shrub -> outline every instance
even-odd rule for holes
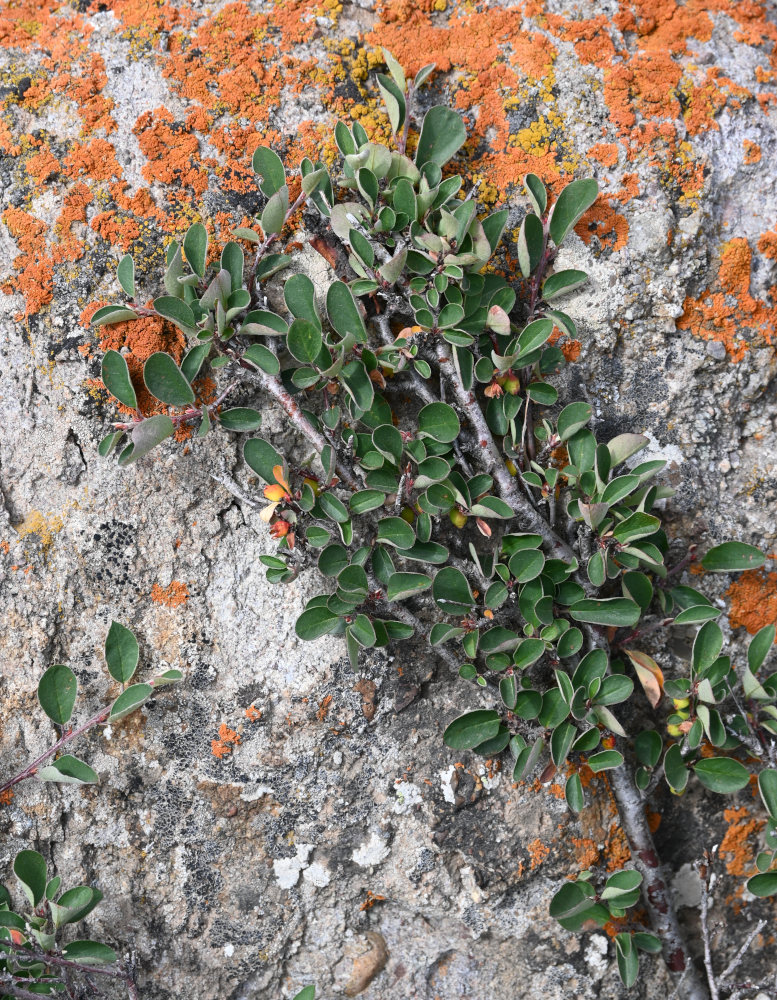
[[[387,51],[388,75],[377,75],[395,139],[392,147],[371,141],[361,125],[338,122],[333,135],[342,158],[338,174],[306,158],[292,180],[276,152],[259,146],[252,160],[266,204],[254,228],[237,228],[217,258],[201,222],[168,248],[163,295],[141,306],[131,256],[121,259],[117,277],[130,301],[101,307],[92,319],[99,326],[154,315],[175,324],[190,341],[180,365],[163,351],[146,360],[142,382],[156,402],[153,414],[139,410],[137,389],[122,354],[110,350],[103,359],[102,381],[126,413],[99,445],[103,456],[117,449],[120,467],[136,461],[188,424],[202,437],[217,428],[252,434],[270,400],[280,406],[298,441],[292,453],[283,455],[272,441],[249,436],[242,449],[248,467],[264,483],[262,500],[252,499],[226,476],[215,477],[261,510],[278,550],[262,559],[270,583],[286,583],[314,564],[328,585],[309,602],[295,625],[300,639],[342,636],[354,667],[361,651],[422,635],[463,680],[480,688],[493,706],[466,712],[448,724],[446,745],[490,757],[509,752],[515,782],[529,778],[538,768],[566,777],[566,804],[576,813],[585,805],[580,767],[608,772],[634,865],[607,878],[586,870],[555,893],[550,911],[567,929],[617,919],[616,955],[622,980],[630,986],[638,975],[638,951],[663,952],[671,970],[684,975],[687,996],[706,995],[687,953],[644,815],[645,799],[661,778],[679,795],[691,779],[723,795],[744,788],[755,769],[769,818],[765,847],[748,887],[756,896],[777,893],[776,678],[761,671],[775,635],[769,626],[751,642],[747,669],[736,671],[722,649],[721,610],[681,575],[696,558],[694,548],[673,564],[659,513],[674,491],[659,479],[665,462],[638,457],[649,441],[636,433],[598,440],[587,401],[559,401],[556,376],[566,363],[562,344],[577,335],[574,322],[558,305],[588,278],[583,271],[557,267],[558,249],[598,195],[595,179],[575,179],[551,202],[540,177],[524,178],[528,207],[510,251],[521,273],[511,274],[498,250],[509,216],[507,208],[482,217],[454,162],[467,137],[460,116],[442,105],[427,110],[416,138],[410,131],[415,95],[434,67],[409,80]],[[275,248],[285,227],[304,206],[323,230],[335,276],[322,292],[304,272],[271,281],[292,259]],[[669,678],[639,644],[645,634],[669,626],[697,631],[685,675]],[[765,557],[749,544],[725,542],[708,550],[700,565],[708,573],[731,573],[762,566]],[[655,728],[627,733],[625,703],[646,700],[657,715]],[[205,373],[220,380],[215,396],[203,401],[196,381]],[[649,913],[651,930],[628,915],[640,898]]]

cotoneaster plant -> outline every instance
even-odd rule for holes
[[[481,689],[493,706],[462,713],[444,731],[447,746],[491,757],[509,753],[514,781],[559,773],[573,813],[585,805],[581,767],[608,775],[631,851],[631,867],[604,880],[589,870],[561,886],[550,909],[567,929],[617,921],[616,958],[624,984],[636,982],[640,951],[661,952],[688,997],[719,996],[714,977],[705,984],[689,958],[645,816],[646,800],[660,779],[679,795],[691,779],[722,795],[743,788],[756,771],[768,818],[765,849],[747,886],[756,896],[777,893],[777,676],[763,671],[775,628],[765,628],[752,640],[747,667],[736,670],[722,650],[719,608],[682,577],[696,553],[672,562],[658,510],[674,492],[658,479],[665,462],[638,458],[648,439],[636,433],[598,440],[587,401],[561,402],[553,380],[565,363],[562,339],[576,336],[575,323],[556,304],[587,280],[584,271],[556,268],[557,249],[598,196],[595,179],[573,179],[550,204],[543,182],[532,174],[524,180],[529,205],[512,251],[521,273],[505,273],[498,251],[509,211],[483,214],[452,163],[467,138],[460,116],[442,105],[427,110],[417,136],[411,131],[415,95],[434,67],[426,66],[410,81],[388,51],[383,53],[390,74],[376,76],[394,135],[392,146],[372,141],[360,124],[336,123],[334,137],[342,158],[336,173],[306,158],[292,180],[275,151],[259,146],[252,160],[266,204],[254,228],[237,228],[219,256],[210,253],[206,228],[198,223],[168,249],[163,295],[143,306],[130,255],[121,258],[117,277],[130,301],[97,309],[93,324],[114,324],[153,314],[178,326],[190,344],[179,365],[167,352],[152,354],[141,376],[156,405],[153,414],[138,409],[139,378],[116,350],[105,354],[101,377],[125,413],[99,446],[103,456],[117,449],[120,467],[139,460],[187,424],[201,437],[217,429],[253,433],[261,424],[260,409],[274,401],[297,434],[297,449],[284,456],[272,441],[250,436],[242,448],[247,465],[265,483],[263,500],[249,497],[229,476],[213,475],[246,502],[257,504],[279,547],[263,559],[269,582],[286,583],[314,564],[329,585],[308,603],[295,626],[301,639],[340,635],[355,666],[361,651],[422,635],[463,680]],[[335,272],[323,295],[303,272],[267,283],[292,261],[276,248],[285,226],[304,207],[312,212]],[[686,674],[669,678],[639,644],[644,634],[670,627],[697,630]],[[762,566],[766,558],[751,545],[725,541],[700,560],[707,573],[731,573]],[[203,373],[221,380],[215,395],[204,400],[197,393]],[[653,728],[626,728],[646,708],[655,714]]]
[[[96,983],[121,982],[132,1000],[139,998],[131,967],[118,963],[116,953],[105,944],[87,939],[65,940],[69,926],[81,922],[104,897],[99,889],[81,884],[62,892],[60,875],[48,878],[46,859],[34,850],[21,850],[15,857],[12,869],[26,901],[16,906],[10,891],[0,884],[0,1000],[54,995],[74,998],[90,995],[104,995]],[[105,639],[104,656],[110,675],[123,689],[115,699],[77,726],[71,725],[78,689],[75,673],[64,664],[54,664],[45,671],[37,689],[39,704],[60,734],[55,743],[24,768],[0,784],[0,794],[7,803],[14,787],[25,780],[81,785],[98,783],[98,775],[90,765],[62,750],[90,730],[101,725],[115,725],[146,703],[156,690],[181,680],[181,672],[172,668],[144,683],[130,684],[139,663],[139,646],[133,632],[114,621]]]

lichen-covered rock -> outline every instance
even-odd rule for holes
[[[582,336],[567,346],[569,386],[592,401],[600,430],[646,432],[653,453],[669,457],[677,529],[695,542],[736,536],[774,551],[777,445],[774,379],[777,368],[777,29],[768,0],[638,0],[454,3],[444,0],[233,2],[105,0],[77,4],[23,0],[0,8],[0,316],[1,408],[0,631],[3,774],[27,761],[54,737],[35,702],[36,681],[51,662],[68,662],[79,677],[83,714],[113,694],[100,650],[111,619],[131,625],[140,637],[144,670],[166,662],[185,671],[185,683],[160,695],[143,714],[87,738],[80,749],[101,775],[101,786],[84,790],[26,783],[0,809],[0,860],[5,871],[15,850],[35,845],[72,881],[94,881],[107,895],[86,928],[138,956],[142,995],[215,1000],[289,996],[306,982],[318,982],[323,997],[405,998],[622,996],[607,934],[568,935],[547,916],[548,896],[569,872],[593,864],[616,869],[629,855],[602,779],[593,779],[601,794],[573,822],[559,786],[513,788],[497,762],[453,758],[440,739],[446,721],[478,696],[437,666],[423,642],[398,656],[374,655],[355,678],[333,639],[301,644],[292,625],[315,581],[269,588],[257,558],[273,545],[256,513],[213,481],[210,472],[242,470],[235,441],[224,434],[170,445],[123,472],[98,458],[96,447],[114,410],[97,379],[102,350],[122,346],[132,368],[161,347],[176,351],[178,333],[154,320],[90,331],[88,304],[116,296],[115,266],[122,252],[134,252],[144,296],[156,295],[165,242],[199,218],[221,244],[261,206],[249,164],[258,143],[272,144],[294,166],[304,154],[334,158],[333,119],[357,117],[370,135],[389,135],[371,77],[386,45],[411,72],[432,61],[439,69],[425,102],[449,99],[468,122],[468,170],[484,205],[509,205],[514,228],[522,217],[521,177],[534,170],[556,191],[570,175],[597,175],[602,193],[561,255],[592,278],[570,306]],[[730,893],[752,869],[759,819],[747,792],[723,814],[697,791],[653,818],[659,844],[680,874],[681,901],[694,902],[686,865],[716,841],[732,883],[718,898],[721,950],[745,938],[753,905]],[[731,625],[751,632],[777,618],[777,576],[753,571],[730,587]],[[659,962],[633,995],[662,998],[670,991]],[[755,942],[752,975],[768,964],[768,947]],[[307,243],[303,222],[288,242]]]

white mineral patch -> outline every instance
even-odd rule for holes
[[[455,772],[455,768],[452,764],[450,767],[439,772],[441,784],[441,788],[445,802],[455,804],[455,796],[452,785],[452,779]]]
[[[602,978],[608,969],[608,963],[607,959],[608,945],[607,938],[603,935],[593,934],[590,939],[584,956],[591,975],[594,980],[598,980]]]
[[[373,832],[370,836],[369,840],[353,852],[352,859],[355,863],[363,867],[370,867],[380,864],[387,858],[390,853],[390,849],[380,837],[377,833]]]
[[[308,866],[308,858],[313,849],[313,844],[297,844],[297,855],[293,858],[274,859],[273,868],[277,883],[282,888],[289,889],[297,884],[301,871]]]
[[[226,958],[230,958],[234,955],[235,949],[234,945],[230,943],[224,946],[223,953]]]
[[[404,814],[411,810],[416,804],[420,804],[422,800],[421,792],[418,786],[409,782],[400,782],[395,788],[396,801],[392,806],[392,811],[396,814]]]
[[[328,885],[331,880],[331,875],[324,865],[319,862],[313,862],[311,865],[303,870],[303,879],[318,888],[322,888]]]

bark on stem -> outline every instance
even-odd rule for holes
[[[622,826],[630,847],[632,861],[643,878],[642,895],[649,914],[654,932],[661,938],[666,965],[676,978],[684,974],[685,1000],[710,1000],[709,994],[694,965],[681,930],[662,866],[657,853],[645,814],[645,803],[633,782],[629,767],[622,765],[609,772],[609,778]]]
[[[65,745],[91,728],[104,722],[108,719],[111,710],[110,706],[88,720],[80,727],[65,734],[51,747],[37,758],[23,770],[0,786],[0,795],[22,781],[34,776],[41,765],[55,754]]]
[[[294,427],[304,435],[320,454],[328,444],[324,436],[311,425],[292,396],[287,391],[279,379],[260,370],[254,374],[262,387],[280,403]],[[339,479],[349,488],[355,491],[361,488],[352,468],[341,460],[337,459],[335,468]]]
[[[452,392],[456,402],[475,430],[480,448],[479,454],[484,470],[493,476],[500,490],[502,499],[510,505],[523,520],[522,529],[540,534],[550,548],[554,556],[569,561],[576,557],[572,549],[550,526],[518,490],[504,463],[503,458],[496,444],[474,393],[465,390],[459,378],[452,360],[441,346],[435,352],[441,375]]]

